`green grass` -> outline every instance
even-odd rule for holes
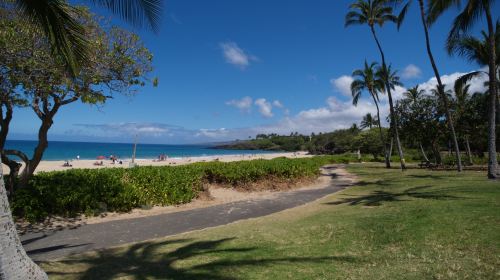
[[[302,279],[498,279],[500,275],[500,183],[486,180],[484,173],[474,172],[457,173],[450,171],[409,170],[402,174],[398,169],[387,170],[376,164],[362,165],[353,164],[347,169],[359,175],[360,185],[307,205],[268,216],[201,231],[75,256],[55,262],[42,263],[43,267],[53,279]]]

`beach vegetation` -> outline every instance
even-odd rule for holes
[[[278,158],[270,160],[257,160],[233,162],[215,162],[197,163],[180,166],[139,167],[135,168],[73,169],[64,171],[46,172],[40,172],[31,178],[27,187],[18,190],[13,198],[12,208],[15,215],[33,221],[42,219],[50,215],[73,216],[78,214],[97,215],[104,211],[114,211],[123,212],[144,206],[162,206],[188,203],[202,191],[205,184],[216,184],[220,186],[241,189],[245,189],[250,183],[259,183],[264,189],[272,187],[273,183],[279,182],[292,184],[299,179],[315,179],[319,174],[321,166],[331,163],[349,163],[349,158],[342,156],[316,156],[318,157],[292,159],[286,158]]]

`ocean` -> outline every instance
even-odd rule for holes
[[[95,159],[99,156],[108,156],[113,155],[117,156],[121,159],[131,159],[133,151],[133,144],[121,143],[107,143],[75,142],[49,141],[49,145],[44,154],[43,160],[69,160],[74,159],[79,155],[81,159]],[[235,150],[215,149],[210,145],[175,145],[153,144],[145,144],[137,143],[136,158],[141,159],[152,159],[156,158],[161,154],[165,154],[170,157],[185,157],[206,156],[219,155],[250,154],[271,153],[273,152],[258,150]],[[22,151],[31,157],[37,142],[25,140],[8,140],[6,143],[6,149],[14,149]]]

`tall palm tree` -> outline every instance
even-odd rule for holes
[[[395,90],[395,86],[403,86],[398,75],[397,76],[397,71],[392,71],[391,65],[387,66],[388,65],[383,65],[378,67],[376,73],[376,77],[382,81],[383,86],[382,90],[388,93],[392,90]],[[394,125],[393,126],[396,142],[397,147],[401,147],[398,128],[398,121],[397,117],[395,113],[391,113],[391,120]],[[406,169],[406,166],[404,158],[402,149],[398,149],[400,160],[402,170]],[[392,102],[392,101],[389,95],[389,101]]]
[[[365,61],[363,69],[355,70],[351,75],[355,78],[351,84],[351,89],[353,100],[353,105],[356,107],[361,97],[363,92],[366,91],[369,93],[376,107],[377,113],[377,120],[381,141],[384,145],[384,155],[386,167],[390,168],[390,161],[387,144],[384,138],[381,123],[379,104],[379,98],[378,94],[384,87],[382,80],[378,79],[376,76],[375,70],[378,63],[373,62],[369,64]]]
[[[0,0],[0,4],[8,6],[14,4],[22,15],[26,18],[35,26],[43,30],[49,41],[55,54],[60,55],[64,60],[71,74],[77,76],[79,68],[85,61],[87,55],[88,43],[85,34],[85,29],[76,19],[76,10],[69,5],[63,0]],[[47,274],[28,257],[19,239],[11,212],[3,178],[3,171],[0,164],[0,279],[48,279]],[[141,22],[147,22],[154,31],[158,29],[161,10],[161,0],[92,0],[95,4],[106,7],[126,20],[137,26],[141,26]]]
[[[85,30],[81,24],[77,21],[75,16],[76,10],[64,0],[0,0],[0,3],[9,4],[13,2],[16,7],[23,16],[32,23],[43,31],[49,40],[54,51],[63,57],[71,74],[76,75],[81,64],[86,61],[89,45],[86,38]],[[155,32],[159,30],[160,19],[162,8],[162,0],[90,0],[93,4],[103,7],[118,15],[123,19],[132,24],[139,27],[146,25],[151,28]]]
[[[442,100],[447,120],[448,128],[449,128],[455,151],[457,166],[457,171],[460,172],[462,171],[462,165],[460,156],[460,152],[453,122],[452,115],[449,108],[449,101],[444,91],[444,86],[441,79],[431,48],[429,33],[428,28],[428,24],[424,1],[425,0],[418,0],[419,6],[420,16],[424,31],[427,52],[438,86],[437,85],[438,95]],[[403,7],[398,20],[398,28],[400,27],[412,1],[409,0]],[[391,2],[398,4],[402,2],[401,0],[392,0]]]
[[[498,166],[496,152],[496,110],[498,93],[497,90],[496,65],[495,29],[493,17],[491,13],[491,8],[497,0],[469,0],[465,1],[457,0],[430,0],[430,3],[427,20],[430,24],[434,23],[441,14],[452,6],[463,8],[459,14],[454,20],[447,39],[448,45],[453,41],[468,33],[468,32],[475,23],[482,18],[486,18],[488,30],[488,49],[489,53],[488,58],[489,91],[488,142],[488,177],[493,179],[498,178]]]
[[[382,63],[382,67],[386,67],[386,62],[385,55],[377,36],[375,29],[375,25],[381,27],[387,22],[398,23],[398,16],[393,15],[393,8],[389,5],[389,1],[385,0],[358,0],[349,6],[350,11],[347,14],[345,20],[345,26],[358,25],[368,25],[375,41],[381,56]],[[395,132],[395,138],[399,137],[397,132],[398,126],[397,121],[395,117],[395,113],[392,96],[392,87],[386,84],[385,87],[388,95],[391,120],[391,125]],[[404,156],[399,139],[396,139],[397,146],[400,158],[402,171],[405,169]]]
[[[485,31],[481,31],[481,38],[477,38],[469,35],[465,35],[459,38],[450,41],[447,47],[448,52],[453,55],[454,54],[464,57],[468,60],[482,66],[487,66],[489,62],[489,52],[488,35]],[[490,73],[479,70],[465,74],[456,80],[455,87],[462,87],[466,84],[473,78],[482,75],[487,75]],[[500,23],[498,20],[496,24],[495,43],[496,53],[500,53]],[[500,75],[500,56],[497,56],[495,64],[497,75],[497,82]]]
[[[372,115],[371,113],[367,113],[363,118],[360,124],[360,128],[362,129],[369,128],[367,129],[372,129],[372,127],[378,125],[378,118],[373,116]]]

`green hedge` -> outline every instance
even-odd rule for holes
[[[65,171],[49,172],[41,172],[32,178],[28,187],[17,191],[13,199],[12,208],[15,215],[32,221],[42,219],[49,215],[73,216],[77,214],[95,215],[107,211],[129,211],[134,208],[157,205],[175,205],[189,202],[198,195],[204,182],[234,186],[238,186],[271,178],[286,179],[290,180],[307,177],[313,177],[318,175],[320,166],[330,163],[348,163],[348,158],[340,156],[317,156],[319,157],[295,159],[279,158],[271,160],[257,160],[226,163],[218,162],[198,163],[181,166],[147,167],[139,167],[130,169],[116,168],[94,169],[73,169]]]

